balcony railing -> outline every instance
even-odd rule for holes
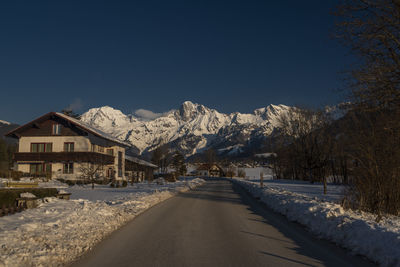
[[[14,160],[18,162],[22,161],[27,162],[84,162],[99,163],[107,165],[110,164],[114,164],[114,156],[95,152],[18,152],[14,154]]]

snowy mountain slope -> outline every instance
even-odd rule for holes
[[[283,105],[270,105],[263,108],[257,109],[251,114],[234,113],[228,114],[221,113],[216,110],[208,108],[202,105],[186,101],[176,110],[172,110],[153,120],[145,120],[133,115],[125,115],[120,111],[107,106],[97,108],[93,108],[83,114],[81,120],[94,126],[105,132],[113,135],[122,140],[129,142],[137,148],[141,153],[151,151],[161,145],[169,143],[171,147],[180,150],[187,156],[192,155],[210,146],[218,148],[222,148],[245,143],[256,137],[264,137],[270,135],[278,125],[277,118],[283,113],[288,111],[290,107]]]
[[[2,120],[0,120],[0,124],[9,125],[12,123]]]

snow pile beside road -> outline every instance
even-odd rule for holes
[[[255,183],[238,179],[233,179],[233,181],[241,185],[249,192],[275,211],[285,215],[289,220],[298,222],[303,225],[309,228],[311,232],[322,238],[328,239],[338,244],[351,250],[357,254],[363,255],[383,266],[400,266],[400,218],[395,216],[382,219],[380,223],[375,222],[375,216],[369,213],[359,212],[348,210],[344,210],[339,204],[322,200],[276,188],[267,187],[261,188]]]
[[[186,191],[205,182],[203,179],[197,178],[190,181],[172,183],[161,186],[145,183],[116,189],[98,185],[94,190],[88,188],[76,186],[63,189],[68,192],[72,192],[72,196],[80,194],[80,198],[67,201],[54,198],[47,198],[35,209],[31,209],[9,216],[0,217],[0,266],[62,266],[72,261],[90,249],[107,235],[114,231],[145,210],[179,192]]]

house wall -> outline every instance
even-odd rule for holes
[[[74,162],[74,169],[72,174],[67,174],[63,173],[63,163],[51,163],[52,169],[52,179],[77,180],[81,179],[82,175],[81,168],[86,168],[88,167],[87,163],[82,163]],[[30,164],[28,163],[19,163],[18,166],[18,171],[23,171],[21,172],[29,173],[30,169]],[[106,177],[107,171],[108,168],[114,166],[112,165],[104,165],[102,171],[99,171],[99,173],[102,173],[103,177]]]
[[[79,152],[87,151],[91,151],[91,144],[88,138],[81,136],[36,136],[24,137],[24,136],[19,139],[19,152],[31,152],[31,143],[52,143],[52,152],[64,152],[64,142],[74,142],[74,151]]]
[[[238,168],[238,172],[239,170],[243,170],[245,174],[245,178],[248,179],[252,180],[256,180],[260,179],[260,175],[261,173],[263,174],[263,178],[264,180],[273,179],[273,173],[272,169],[263,167],[256,167],[252,168]]]
[[[19,141],[19,152],[31,152],[31,143],[52,143],[52,152],[64,152],[64,142],[74,142],[74,152],[82,152],[95,150],[92,152],[102,153],[106,154],[108,149],[113,149],[114,161],[114,165],[107,165],[104,169],[111,167],[116,171],[115,178],[118,180],[125,180],[125,148],[120,146],[115,145],[115,143],[109,142],[106,140],[103,141],[99,138],[90,138],[83,136],[22,136]],[[52,163],[52,174],[54,178],[73,179],[77,179],[81,174],[77,172],[81,165],[75,162],[74,165],[74,174],[63,174],[63,163]],[[18,171],[26,173],[30,173],[30,165],[22,162],[18,162]],[[122,152],[122,176],[118,177],[118,152]],[[90,141],[92,141],[97,145],[95,145]]]

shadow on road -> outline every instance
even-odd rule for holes
[[[210,201],[227,202],[237,204],[242,204],[242,200],[238,194],[232,190],[232,187],[230,183],[221,183],[221,181],[226,181],[222,179],[214,179],[212,180],[208,180],[206,184],[191,191],[180,194],[178,194],[178,197],[183,198],[190,198],[201,199]]]
[[[260,253],[270,256],[285,260],[286,261],[287,261],[298,264],[306,266],[309,266],[316,267],[316,265],[306,264],[300,261],[294,260],[289,258],[274,254],[263,251],[260,251]]]
[[[264,219],[260,220],[249,218],[247,220],[258,221],[272,226],[286,237],[294,241],[296,245],[294,249],[297,254],[304,255],[319,261],[326,266],[349,266],[377,266],[363,257],[350,255],[350,251],[337,246],[337,245],[326,240],[322,240],[315,237],[302,226],[299,224],[294,222],[290,222],[286,217],[273,211],[263,203],[250,196],[242,187],[232,182],[232,188],[240,197],[241,202],[249,207],[247,208],[251,214],[255,214],[260,216]],[[260,251],[259,253],[270,256],[276,257],[308,266],[315,266],[313,265],[305,264],[296,260],[264,251]],[[243,233],[263,238],[271,239],[282,242],[291,243],[284,240],[274,238],[257,233],[241,231]],[[332,255],[340,255],[339,258],[332,259]]]
[[[256,232],[252,232],[241,230],[240,233],[258,238],[264,238],[284,243],[297,254],[312,258],[316,261],[326,266],[338,266],[339,263],[342,266],[375,266],[371,263],[358,256],[351,256],[347,250],[343,249],[328,241],[319,239],[315,237],[299,224],[288,221],[286,217],[276,213],[262,203],[250,196],[243,188],[227,179],[221,178],[208,179],[206,184],[192,191],[177,195],[181,198],[192,198],[210,201],[223,202],[239,205],[245,205],[249,213],[249,220],[263,223],[276,229],[293,242],[264,235]],[[297,264],[309,266],[315,266],[298,261],[281,255],[277,255],[260,249],[259,253],[269,257],[276,257]],[[253,215],[257,215],[259,219],[255,219]]]

